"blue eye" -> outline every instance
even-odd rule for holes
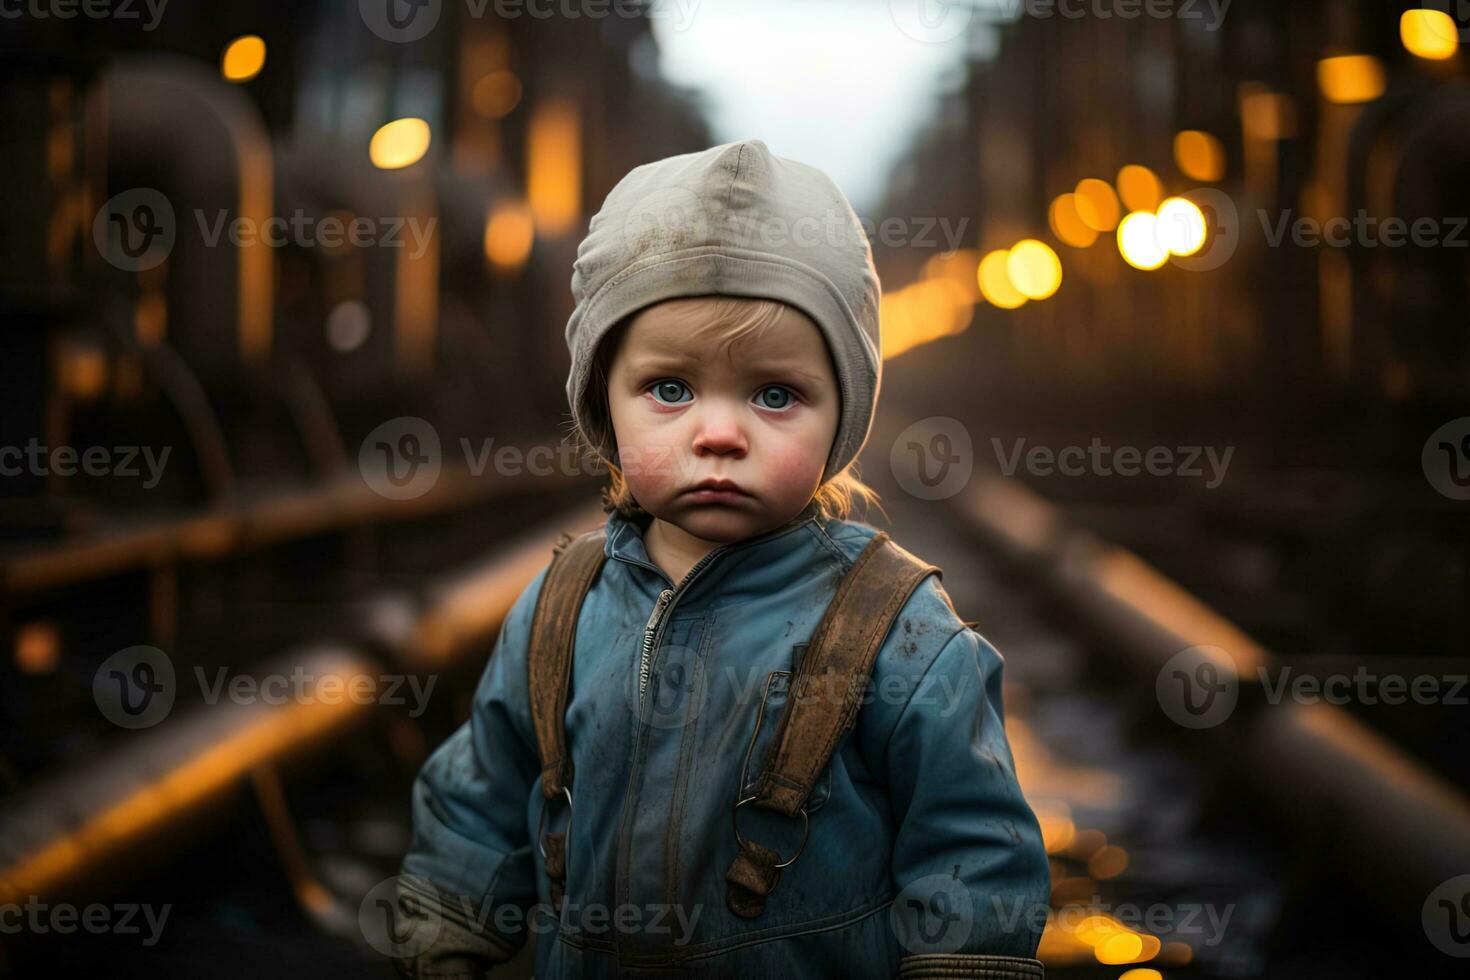
[[[782,410],[788,407],[792,403],[793,395],[790,389],[777,385],[769,385],[761,390],[758,394],[756,400],[760,407],[773,410]]]
[[[692,395],[685,384],[676,380],[665,380],[654,383],[650,388],[650,392],[656,400],[663,404],[672,404],[690,400]]]

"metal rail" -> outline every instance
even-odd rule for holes
[[[306,489],[284,489],[247,502],[224,504],[195,515],[112,529],[0,557],[0,591],[12,596],[31,594],[111,575],[179,562],[218,560],[233,554],[315,534],[382,521],[410,519],[465,506],[522,488],[524,481],[516,478],[475,476],[463,468],[445,470],[433,488],[418,498],[392,501],[376,493],[354,471]],[[547,476],[535,476],[536,486],[546,488]],[[574,484],[578,477],[566,476],[566,487]]]
[[[955,499],[957,511],[991,548],[1047,592],[1060,610],[1101,641],[1137,679],[1153,688],[1168,663],[1190,669],[1206,662],[1237,688],[1239,707],[1217,725],[1197,731],[1179,729],[1191,746],[1205,751],[1235,777],[1242,789],[1258,794],[1303,835],[1335,859],[1335,867],[1350,875],[1385,916],[1417,932],[1423,902],[1439,884],[1470,869],[1470,799],[1349,713],[1327,703],[1267,702],[1260,678],[1276,666],[1276,658],[1246,634],[1131,553],[1067,525],[1057,510],[1013,480],[978,476],[975,491]]]
[[[388,668],[383,658],[361,648],[316,643],[298,648],[263,666],[261,675],[302,673],[312,685],[305,695],[275,705],[261,699],[242,705],[229,700],[168,718],[79,766],[0,802],[0,904],[87,886],[93,880],[178,850],[182,830],[198,831],[218,809],[208,806],[239,787],[259,767],[333,739],[370,713],[376,702],[329,693],[351,691],[354,683],[374,685]],[[562,531],[581,531],[601,523],[601,511],[577,511],[520,535],[481,563],[426,589],[417,608],[406,608],[401,593],[372,600],[368,645],[387,652],[397,670],[436,670],[479,645],[496,630],[518,595],[550,558],[552,545]]]

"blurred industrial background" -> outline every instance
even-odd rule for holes
[[[1470,948],[1470,138],[1467,4],[1332,0],[835,0],[656,2],[0,0],[0,378],[0,976],[393,976],[374,940],[370,892],[395,873],[408,840],[409,783],[426,756],[463,719],[503,613],[563,532],[596,524],[598,478],[565,451],[565,327],[574,250],[608,189],[637,164],[746,137],[832,172],[866,221],[884,288],[884,396],[861,470],[886,503],[870,520],[943,569],[958,608],[1007,656],[1007,730],[1053,857],[1053,912],[1039,955],[1059,979],[1463,977]],[[393,679],[368,700],[324,696],[326,678]],[[128,681],[162,695],[131,701]]]

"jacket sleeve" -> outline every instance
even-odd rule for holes
[[[417,915],[422,934],[395,947],[395,965],[401,976],[412,978],[483,977],[488,969],[513,957],[525,943],[537,896],[536,867],[528,818],[530,798],[540,772],[529,708],[526,658],[529,624],[544,571],[520,595],[503,624],[495,648],[476,688],[470,718],[433,752],[418,774],[412,792],[413,835],[396,884],[401,914]]]
[[[1042,964],[1034,958],[1050,903],[1050,872],[1038,822],[1021,792],[1004,726],[1001,654],[968,626],[952,635],[913,687],[888,739],[886,765],[896,831],[891,867],[897,891],[892,920],[905,952],[900,965],[900,978],[984,978],[990,980],[1043,977]]]

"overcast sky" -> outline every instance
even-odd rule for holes
[[[717,142],[758,137],[775,153],[817,166],[830,174],[860,213],[876,209],[886,173],[919,128],[930,119],[943,85],[958,83],[966,43],[982,48],[994,37],[989,28],[972,24],[962,2],[948,13],[931,0],[925,10],[919,0],[657,0],[653,28],[660,47],[660,71],[673,82],[704,90],[711,110],[710,122]]]

